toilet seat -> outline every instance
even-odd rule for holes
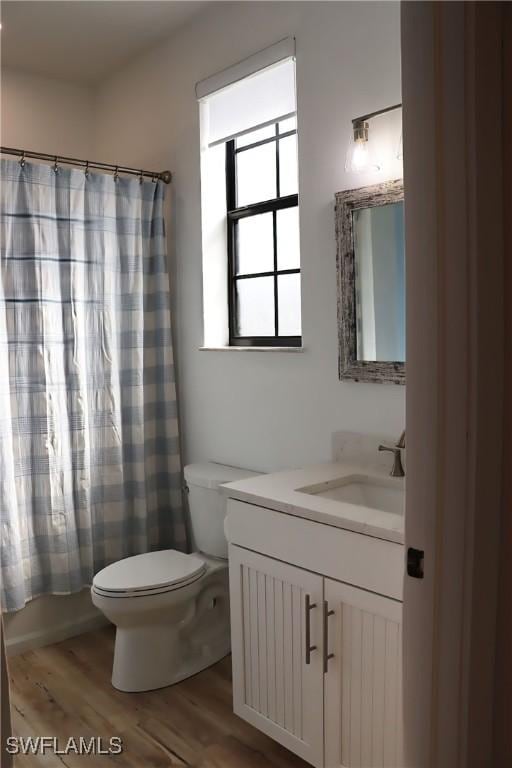
[[[196,555],[185,554],[172,549],[153,552],[132,556],[111,564],[100,571],[94,576],[92,588],[98,595],[115,598],[124,597],[134,597],[158,594],[182,588],[193,583],[203,575],[207,567],[205,561]]]

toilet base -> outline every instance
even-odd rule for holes
[[[165,628],[160,625],[153,632],[149,629],[117,629],[112,676],[112,685],[118,690],[125,692],[140,692],[154,690],[175,684],[213,665],[229,654],[231,649],[229,637],[222,638],[211,644],[206,644],[199,648],[184,648],[175,630]]]

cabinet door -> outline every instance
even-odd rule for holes
[[[334,654],[326,662],[325,689],[325,768],[400,768],[403,764],[402,679],[402,606],[399,602],[325,578],[324,588],[325,598],[326,654]]]
[[[238,715],[315,766],[323,766],[323,691],[321,621],[323,594],[323,578],[317,575],[230,544],[229,554],[234,711]],[[306,646],[307,639],[312,650],[308,653]]]

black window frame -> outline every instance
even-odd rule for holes
[[[302,347],[302,335],[292,336],[279,335],[279,317],[278,276],[289,274],[301,274],[300,264],[298,268],[279,270],[277,260],[277,211],[299,206],[299,193],[280,197],[280,140],[297,134],[297,129],[279,133],[279,121],[273,124],[275,131],[273,136],[237,148],[235,139],[226,142],[226,174],[227,220],[228,280],[229,346],[278,347]],[[276,143],[276,189],[277,197],[245,206],[237,207],[237,190],[236,155],[267,143]],[[239,336],[235,334],[237,323],[237,296],[236,285],[239,280],[259,278],[257,277],[274,277],[274,324],[275,334],[271,336]],[[272,211],[273,217],[273,270],[241,275],[237,274],[238,224],[241,219]]]

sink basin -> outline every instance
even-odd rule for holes
[[[350,476],[329,482],[325,484],[296,489],[301,492],[320,497],[398,515],[404,515],[404,489],[402,484],[398,485],[397,481],[388,481],[358,476]]]

